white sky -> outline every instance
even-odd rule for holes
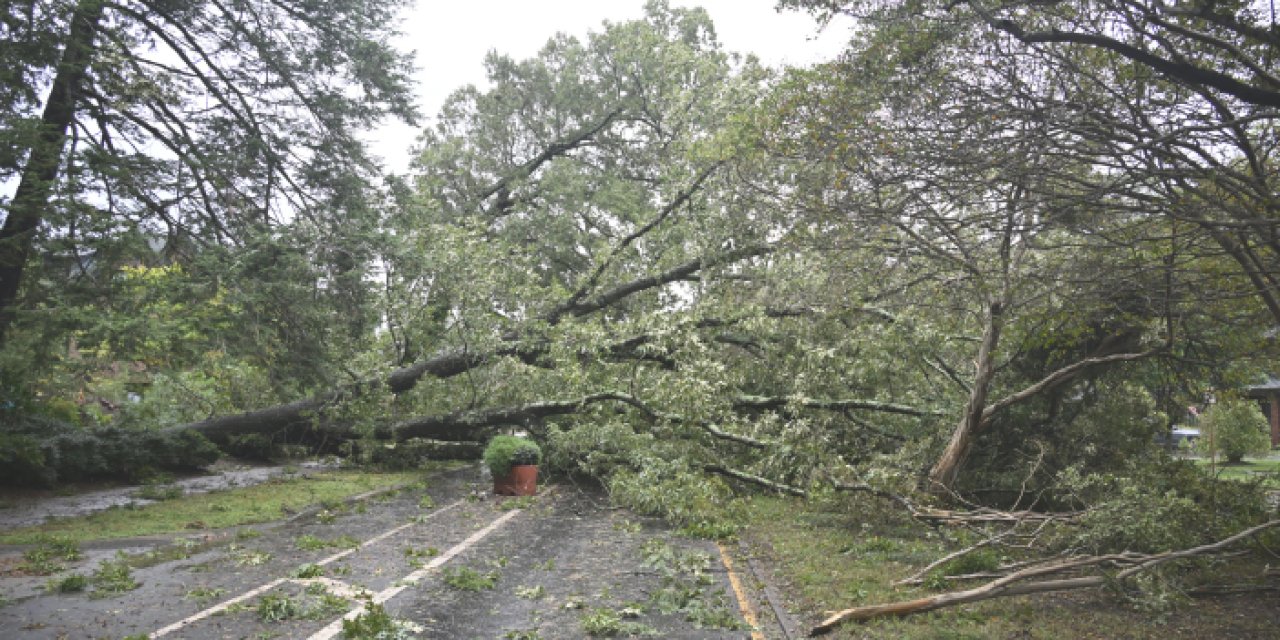
[[[445,98],[460,86],[485,83],[483,59],[491,49],[518,59],[530,58],[558,31],[583,39],[589,31],[600,31],[602,21],[620,22],[642,18],[644,0],[419,0],[406,12],[397,28],[405,34],[398,44],[402,49],[416,51],[416,82],[423,127],[429,126]],[[766,66],[805,65],[833,58],[845,44],[849,31],[846,25],[835,24],[820,32],[817,24],[809,15],[790,11],[781,13],[774,11],[775,0],[670,0],[673,7],[703,6],[711,16],[721,45],[728,51],[756,54]],[[369,134],[373,153],[382,158],[390,171],[404,173],[419,129],[396,122],[383,125]]]

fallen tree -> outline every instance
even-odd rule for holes
[[[1070,556],[1054,558],[1020,569],[974,588],[943,593],[911,600],[849,608],[832,614],[809,631],[810,637],[823,635],[848,622],[862,622],[887,617],[900,617],[1001,597],[1100,587],[1122,581],[1172,561],[1221,553],[1234,545],[1280,525],[1280,518],[1247,529],[1219,541],[1191,548],[1152,554],[1124,553],[1093,556]],[[1108,574],[1107,569],[1118,570]]]
[[[194,431],[216,442],[225,442],[233,437],[251,434],[266,435],[282,432],[305,430],[318,427],[335,436],[346,436],[349,432],[348,426],[328,424],[327,415],[343,402],[372,393],[389,392],[396,395],[412,390],[423,378],[448,379],[491,363],[502,357],[515,357],[528,363],[536,363],[549,346],[530,331],[515,330],[508,333],[500,347],[487,351],[474,351],[464,348],[450,350],[393,371],[381,380],[355,383],[304,399],[227,416],[219,416],[198,422],[167,427],[165,432]],[[703,270],[765,255],[774,249],[769,245],[754,245],[692,259],[656,274],[640,277],[568,303],[555,306],[548,316],[534,319],[528,326],[568,316],[582,317],[604,310],[633,295],[685,279]],[[379,430],[388,433],[391,427]]]

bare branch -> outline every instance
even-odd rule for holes
[[[1068,381],[1089,368],[1105,364],[1138,360],[1146,358],[1166,350],[1170,345],[1166,343],[1139,353],[1122,353],[1083,359],[1050,373],[1039,381],[1015,393],[1009,395],[985,407],[982,412],[981,420],[984,424],[997,412],[1015,404],[1022,402],[1058,385]]]
[[[846,399],[826,400],[801,397],[777,396],[769,397],[763,396],[741,395],[733,400],[735,408],[744,409],[776,409],[792,404],[807,408],[840,411],[859,409],[920,417],[924,416],[941,415],[941,412],[925,410],[901,404],[859,399]]]
[[[1077,44],[1096,47],[1114,52],[1124,57],[1154,69],[1175,81],[1192,85],[1202,85],[1222,91],[1243,101],[1259,106],[1280,107],[1280,91],[1271,90],[1245,83],[1226,73],[1180,60],[1166,59],[1147,51],[1105,35],[1064,31],[1053,29],[1046,31],[1027,31],[1011,20],[995,18],[972,3],[969,5],[993,27],[1007,33],[1025,44]]]
[[[784,493],[800,497],[806,497],[807,493],[805,490],[741,471],[717,465],[705,465],[704,471],[715,473],[760,486],[779,493]]]

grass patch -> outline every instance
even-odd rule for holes
[[[1205,470],[1214,469],[1219,479],[1248,482],[1255,481],[1260,481],[1263,486],[1275,489],[1280,489],[1280,459],[1247,459],[1237,464],[1228,464],[1219,459],[1214,467],[1209,459],[1197,459],[1196,464]]]
[[[259,598],[254,610],[258,619],[265,623],[272,623],[298,619],[315,620],[323,620],[345,613],[351,606],[349,601],[326,590],[323,585],[314,584],[299,592],[295,591],[291,594],[281,593],[270,593]]]
[[[223,588],[198,587],[188,591],[183,598],[203,603],[220,597],[226,594],[227,590]]]
[[[37,575],[47,575],[61,571],[65,568],[64,562],[72,562],[82,559],[83,555],[75,541],[63,536],[38,535],[34,538],[35,547],[24,552],[21,570],[26,573]]]
[[[445,583],[455,589],[465,591],[477,591],[493,589],[499,576],[496,571],[481,573],[469,567],[463,567],[455,568],[451,567],[445,569],[442,575]]]
[[[428,547],[421,549],[410,547],[405,547],[403,552],[410,566],[414,568],[420,568],[426,565],[426,558],[432,558],[439,555],[440,551],[435,547]]]
[[[506,498],[497,503],[497,508],[501,510],[528,509],[536,503],[536,496],[521,496]]]
[[[135,589],[142,585],[133,578],[127,557],[120,553],[115,560],[103,560],[87,580],[93,587],[92,598],[103,598],[115,596]]]
[[[267,594],[259,599],[256,609],[259,620],[269,623],[293,619],[302,616],[302,608],[296,600],[285,595],[277,594]]]
[[[228,553],[230,558],[234,561],[237,566],[245,567],[254,566],[261,566],[270,560],[272,556],[270,553],[253,549],[245,548],[235,543],[228,545]]]
[[[213,529],[278,520],[282,510],[296,511],[329,500],[338,500],[377,489],[404,484],[420,478],[420,472],[401,472],[391,473],[343,470],[315,474],[308,478],[280,478],[263,484],[165,501],[133,509],[113,509],[83,517],[62,519],[40,525],[16,529],[0,533],[0,544],[31,544],[51,535],[73,542],[174,533],[186,530],[194,523]]]
[[[305,579],[323,577],[325,574],[324,569],[322,566],[315,564],[307,564],[300,567],[292,574],[294,578]]]
[[[804,612],[798,619],[819,620],[825,612],[855,606],[901,601],[935,593],[927,587],[893,587],[892,581],[906,577],[958,547],[945,545],[929,527],[915,524],[883,506],[860,501],[833,505],[775,497],[753,497],[747,510],[749,539],[770,553],[777,583]],[[885,640],[1000,639],[1054,640],[1060,638],[1119,638],[1163,640],[1215,637],[1271,637],[1277,616],[1265,612],[1274,611],[1274,596],[1266,593],[1236,601],[1210,598],[1160,615],[1145,613],[1096,591],[1082,591],[998,599],[904,618],[847,625],[826,637],[838,639],[864,638]],[[1001,559],[993,550],[982,550],[949,564],[934,575],[989,570]],[[1262,562],[1241,559],[1239,566],[1214,579],[1221,584],[1238,584],[1256,580]],[[955,590],[973,584],[938,581],[934,586]]]
[[[412,638],[422,631],[421,627],[408,621],[397,619],[391,616],[381,604],[369,603],[365,605],[365,611],[352,619],[343,620],[341,637],[348,640],[399,640]]]
[[[607,608],[596,608],[581,616],[579,620],[583,630],[590,637],[646,637],[659,636],[660,632],[651,626],[625,619],[623,614]]]
[[[334,539],[325,539],[307,534],[299,536],[295,541],[295,544],[299,550],[321,550],[329,548],[353,548],[359,546],[360,541],[348,535],[344,535]]]

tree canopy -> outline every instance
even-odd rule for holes
[[[503,430],[524,430],[544,446],[548,465],[601,478],[617,501],[688,524],[747,486],[805,496],[856,490],[916,508],[915,499],[1017,507],[1030,494],[1046,509],[1181,499],[1154,441],[1209,391],[1234,389],[1267,372],[1280,308],[1277,291],[1274,29],[1248,4],[1187,9],[1131,3],[827,2],[796,0],[783,5],[855,15],[860,24],[840,58],[810,68],[775,70],[722,48],[706,11],[649,2],[642,20],[605,24],[584,38],[557,35],[529,60],[490,53],[487,86],[459,87],[421,138],[408,175],[381,177],[354,134],[386,114],[410,118],[405,58],[386,46],[393,3],[50,3],[7,9],[3,177],[14,184],[0,246],[5,414],[25,426],[0,439],[0,452],[39,460],[39,434],[114,427],[161,433],[167,444],[205,437],[230,450],[267,455],[282,443],[350,453],[416,437],[475,444]],[[1121,496],[1103,489],[1141,478],[1141,490]]]
[[[39,332],[58,308],[98,294],[122,262],[192,262],[262,250],[300,250],[316,257],[306,265],[315,274],[271,274],[275,263],[245,275],[267,282],[300,276],[324,281],[327,291],[357,295],[370,255],[367,242],[374,228],[377,170],[356,135],[385,116],[415,117],[408,85],[409,59],[387,45],[398,2],[105,2],[101,1],[6,3],[2,16],[4,83],[0,105],[0,179],[14,187],[2,201],[4,222],[0,232],[0,340],[25,327]]]

